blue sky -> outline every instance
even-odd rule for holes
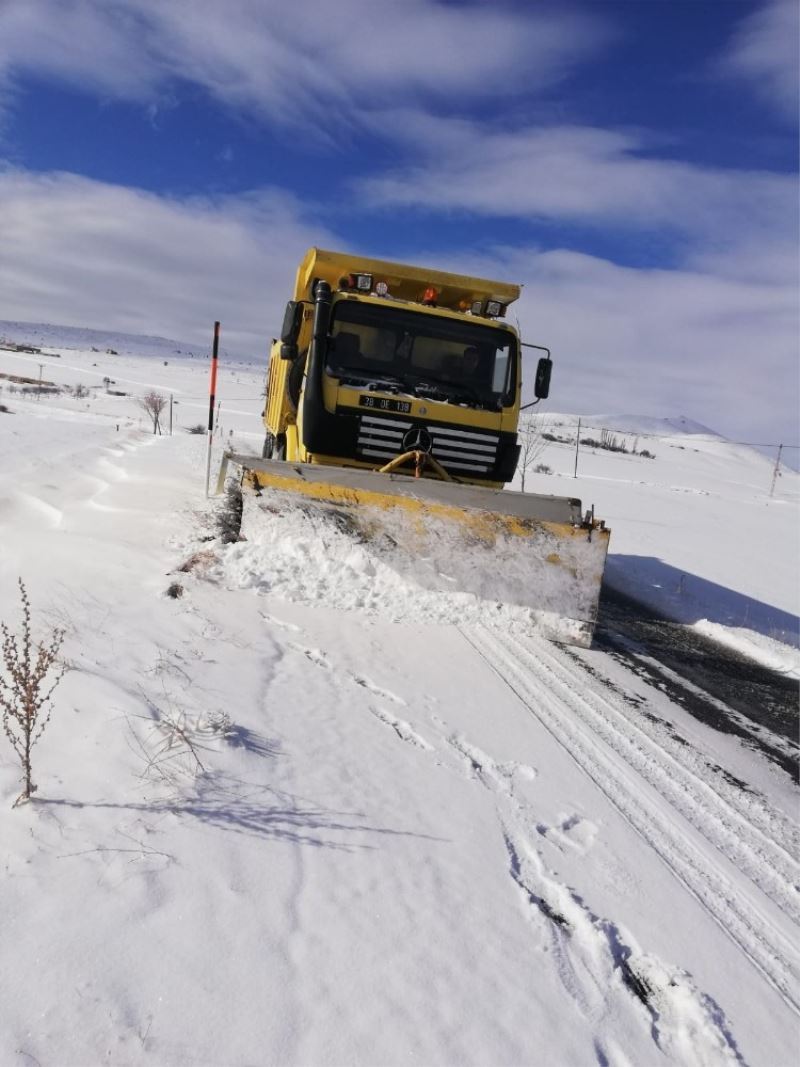
[[[440,0],[302,2],[187,0],[0,0],[0,317],[153,333],[198,341],[219,317],[230,350],[259,357],[275,330],[299,257],[310,244],[464,270],[525,284],[517,312],[525,339],[551,345],[557,363],[553,409],[689,416],[737,439],[798,442],[798,8],[795,0],[597,0],[580,3],[468,3]]]

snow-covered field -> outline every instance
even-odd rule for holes
[[[205,438],[185,431],[206,418],[207,358],[121,350],[119,355],[61,347],[41,356],[0,351],[0,373],[34,378],[89,389],[89,396],[22,396],[1,378],[0,444],[0,620],[18,624],[17,577],[25,580],[39,631],[63,626],[71,669],[56,692],[53,718],[34,754],[35,803],[13,808],[20,770],[0,737],[0,916],[0,1063],[27,1065],[428,1064],[789,1065],[796,1061],[800,1001],[800,907],[796,791],[786,774],[738,739],[705,726],[599,649],[577,652],[550,643],[498,608],[431,591],[383,568],[367,549],[302,517],[254,516],[247,541],[224,547],[216,536],[215,501],[204,500]],[[789,673],[800,673],[797,644],[800,475],[784,470],[771,497],[772,463],[764,456],[705,434],[623,420],[615,427],[656,459],[583,447],[574,479],[574,446],[553,441],[539,457],[554,473],[528,473],[526,490],[579,496],[612,526],[609,582]],[[221,440],[260,449],[263,367],[240,364],[220,368]],[[152,436],[134,400],[151,387],[174,395],[174,436]],[[574,417],[548,414],[547,432],[574,438]]]

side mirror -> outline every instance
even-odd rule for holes
[[[537,399],[544,399],[548,397],[552,370],[552,361],[550,357],[544,357],[539,359],[537,366],[535,381],[534,393]]]
[[[296,344],[286,343],[282,343],[280,349],[280,358],[283,360],[295,360],[298,354],[298,347]]]
[[[296,346],[302,320],[304,306],[302,301],[289,301],[286,307],[280,338],[284,345],[294,346],[296,355]],[[294,358],[292,357],[285,357],[282,353],[282,358]]]

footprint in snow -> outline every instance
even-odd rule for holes
[[[318,649],[309,648],[289,642],[289,647],[301,653],[315,665],[330,671],[332,667],[325,653]]]
[[[493,758],[476,746],[468,742],[462,734],[454,734],[446,738],[451,748],[460,756],[467,769],[468,777],[474,778],[493,791],[513,797],[515,778],[520,778],[532,782],[537,776],[536,768],[513,761],[498,763]]]
[[[378,707],[372,706],[370,710],[374,716],[387,726],[391,727],[402,740],[426,751],[433,751],[433,747],[405,721],[396,717],[386,710]]]
[[[593,845],[599,829],[597,824],[577,814],[572,814],[565,816],[559,816],[559,821],[554,825],[540,824],[536,826],[540,835],[546,838],[559,847],[566,846],[584,855]]]
[[[266,622],[281,629],[292,632],[299,633],[302,629],[295,624],[284,621],[268,613],[260,612],[261,618]]]
[[[403,706],[407,706],[407,702],[403,698],[392,692],[377,685],[369,679],[360,675],[352,675],[352,680],[358,685],[366,689],[375,696],[388,700],[393,703]]]

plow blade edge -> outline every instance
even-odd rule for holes
[[[230,464],[244,470],[269,510],[296,507],[319,512],[373,546],[388,563],[399,554],[425,572],[426,584],[451,592],[457,590],[485,600],[531,609],[537,627],[555,638],[584,646],[591,644],[610,532],[600,523],[583,519],[579,499],[522,493],[350,468],[282,462],[229,452],[223,460],[219,483],[221,490]]]

